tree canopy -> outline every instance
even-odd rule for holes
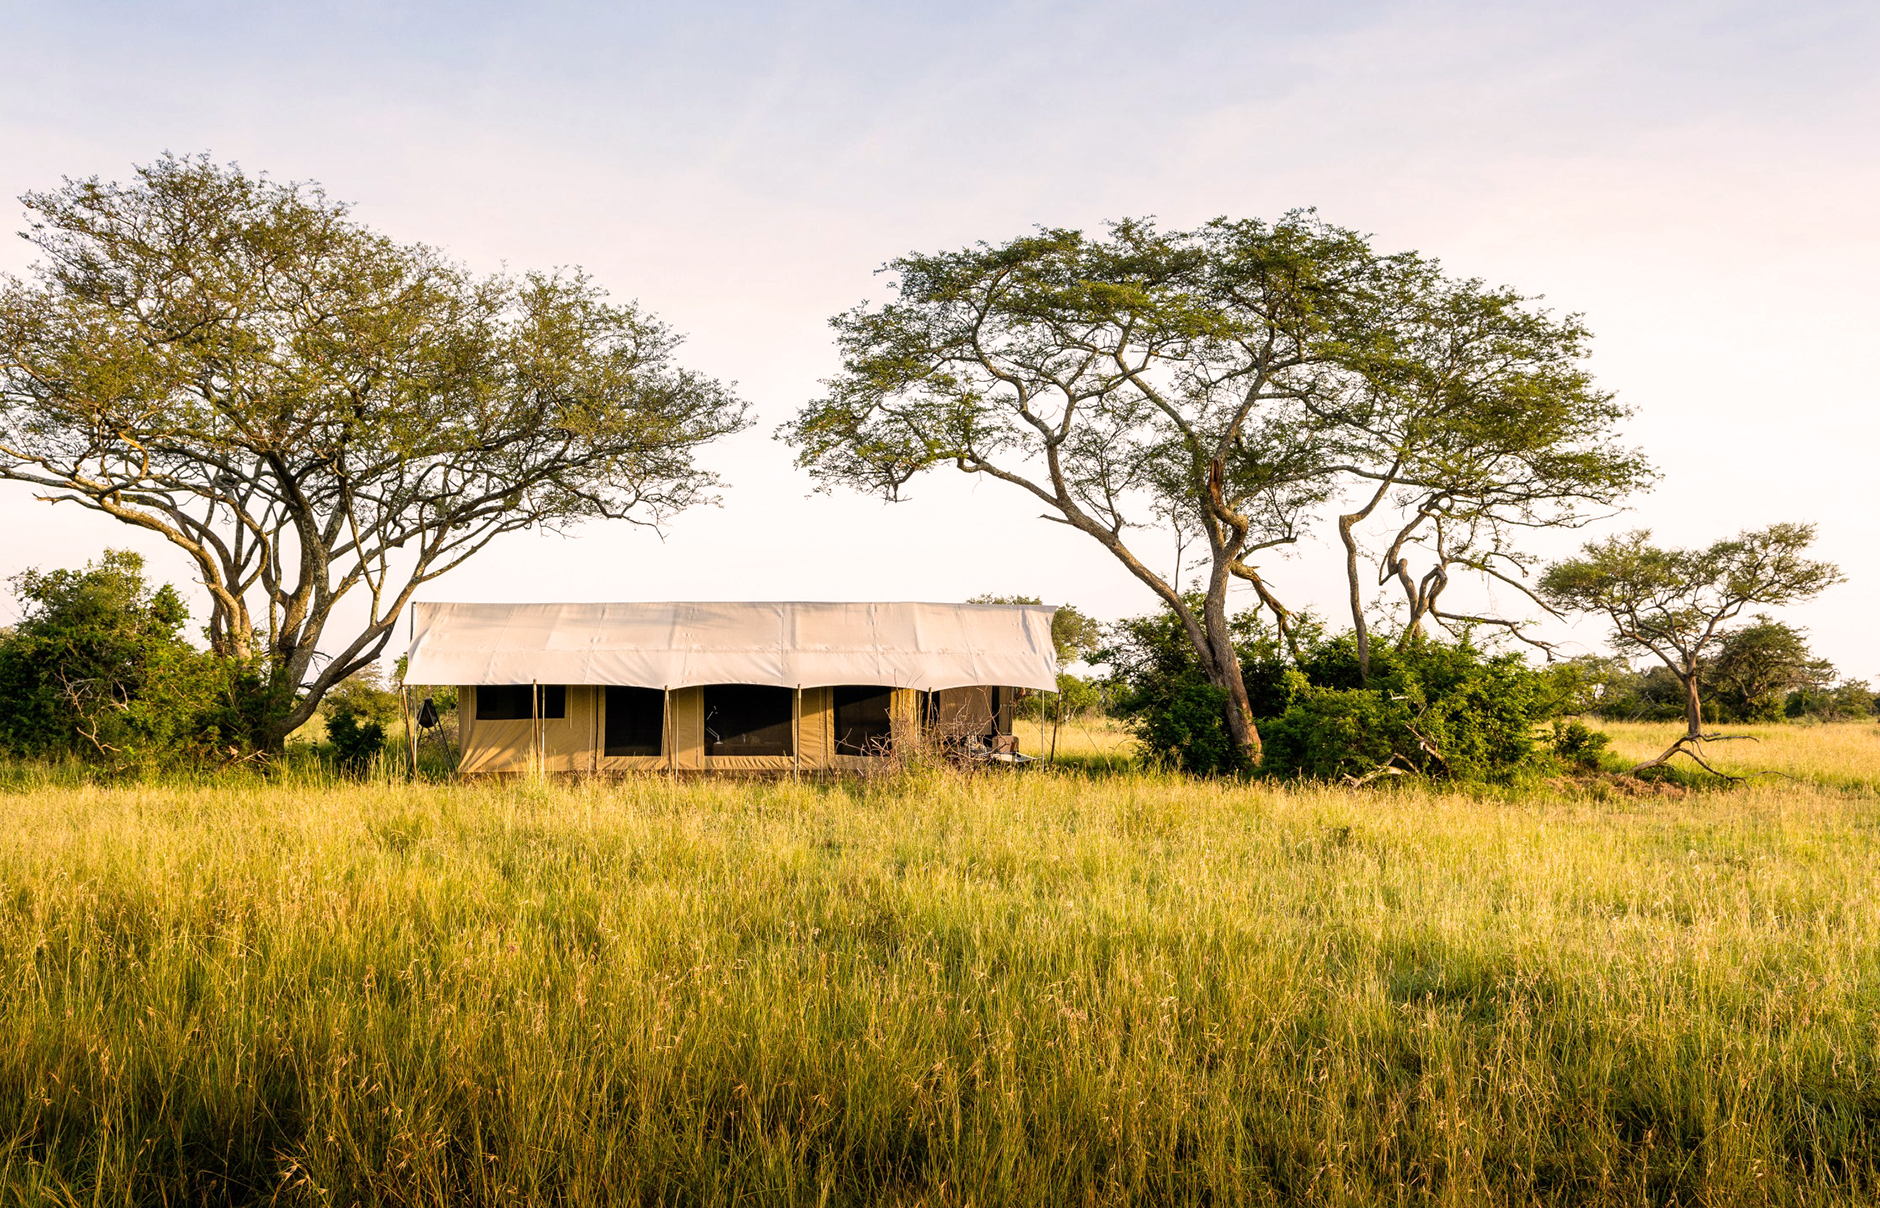
[[[1623,410],[1583,372],[1586,332],[1577,317],[1555,318],[1514,292],[1445,276],[1436,263],[1411,254],[1381,255],[1361,236],[1298,211],[1276,222],[1217,220],[1192,231],[1163,232],[1147,221],[1118,221],[1101,237],[1064,229],[889,262],[896,296],[835,317],[844,368],[781,433],[819,482],[898,497],[917,474],[942,464],[1003,481],[1037,501],[1046,516],[1100,542],[1170,609],[1223,698],[1234,742],[1246,763],[1258,762],[1259,740],[1233,648],[1227,599],[1230,583],[1247,583],[1286,635],[1296,620],[1271,561],[1325,524],[1345,557],[1361,667],[1369,667],[1368,585],[1403,594],[1405,639],[1427,626],[1499,625],[1522,633],[1521,619],[1450,601],[1453,580],[1471,575],[1527,588],[1519,532],[1536,524],[1579,524],[1650,478],[1643,460],[1612,437]],[[1158,572],[1143,544],[1149,533],[1171,536],[1192,566]]]
[[[31,485],[43,500],[75,503],[164,536],[188,555],[211,600],[208,634],[218,655],[258,662],[275,701],[265,730],[275,743],[313,713],[323,692],[379,656],[411,594],[508,532],[609,518],[649,524],[710,497],[715,478],[694,461],[700,445],[746,426],[745,407],[726,386],[675,363],[676,334],[633,304],[617,304],[579,270],[478,276],[425,245],[400,243],[366,228],[313,184],[282,184],[201,158],[163,157],[125,185],[88,179],[24,197],[31,221],[25,236],[42,257],[27,279],[0,279],[0,476]],[[356,633],[328,632],[336,604],[363,595],[367,617]]]

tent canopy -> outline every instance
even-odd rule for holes
[[[1055,690],[1057,672],[1049,606],[923,603],[774,602],[666,602],[525,604],[415,603],[406,682],[429,684],[564,684],[679,688],[720,682],[796,687],[875,685],[924,690],[989,685]]]

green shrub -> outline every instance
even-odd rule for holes
[[[173,587],[151,588],[145,581],[141,555],[112,549],[83,570],[26,571],[10,580],[25,615],[12,632],[0,639],[0,750],[19,757],[50,759],[72,758],[116,770],[209,761],[221,755],[234,670],[179,636],[189,612]]]
[[[1600,731],[1593,730],[1578,719],[1557,720],[1553,724],[1552,749],[1556,758],[1566,765],[1582,770],[1597,770],[1610,743],[1610,736]]]
[[[402,716],[398,693],[382,684],[376,663],[348,677],[330,691],[322,700],[320,710],[325,720],[328,746],[335,765],[344,773],[356,775],[366,771],[374,758],[384,751],[388,732]]]
[[[1234,621],[1250,703],[1265,742],[1259,771],[1270,775],[1327,779],[1359,775],[1384,767],[1461,780],[1496,780],[1545,758],[1533,734],[1538,724],[1569,711],[1584,692],[1581,673],[1569,668],[1535,669],[1517,653],[1487,654],[1466,640],[1444,641],[1416,635],[1400,644],[1374,642],[1368,678],[1361,673],[1355,640],[1349,635],[1327,636],[1310,624],[1300,632],[1297,659],[1250,614]],[[1118,674],[1117,713],[1127,720],[1152,759],[1194,774],[1247,773],[1225,731],[1225,693],[1208,682],[1177,619],[1166,612],[1120,623],[1102,654]]]
[[[349,708],[341,708],[330,715],[327,724],[327,738],[333,750],[335,763],[343,771],[357,775],[367,769],[374,757],[384,750],[385,742],[385,730],[381,722],[363,716]]]
[[[1841,721],[1870,720],[1875,716],[1879,700],[1866,682],[1849,680],[1832,687],[1804,687],[1790,692],[1784,702],[1783,715],[1792,720]]]
[[[1267,721],[1262,727],[1265,746],[1261,767],[1262,771],[1326,780],[1362,775],[1384,766],[1400,766],[1398,736],[1404,733],[1405,710],[1378,692],[1364,689],[1306,687],[1281,717]]]

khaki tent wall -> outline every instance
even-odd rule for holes
[[[835,754],[833,748],[833,689],[804,688],[796,733],[798,756],[708,756],[704,753],[703,688],[681,688],[670,692],[666,756],[606,756],[600,747],[605,728],[603,688],[571,685],[567,690],[567,718],[543,721],[546,772],[657,772],[675,768],[680,771],[771,772],[842,770],[860,771],[880,764],[880,757]],[[530,769],[530,721],[475,721],[475,687],[460,687],[462,757],[459,770],[464,773],[522,773]],[[891,707],[896,743],[904,743],[918,731],[921,693],[897,688]],[[985,689],[959,690],[980,695],[980,714],[987,716]]]
[[[477,720],[475,716],[475,686],[464,686],[459,691],[462,756],[459,768],[460,772],[530,771],[531,731],[538,724],[541,728],[542,770],[553,772],[590,771],[598,719],[599,689],[576,685],[567,688],[565,717],[530,720]]]

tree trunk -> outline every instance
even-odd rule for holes
[[[1249,698],[1227,622],[1224,586],[1217,599],[1212,596],[1206,603],[1204,620],[1209,647],[1207,651],[1210,679],[1226,692],[1225,719],[1230,737],[1241,754],[1245,767],[1250,770],[1258,766],[1262,757],[1263,745],[1252,715]]]
[[[1249,699],[1236,661],[1226,686],[1228,697],[1226,715],[1230,736],[1241,752],[1247,771],[1259,767],[1263,754],[1263,744],[1252,716]]]
[[[1694,665],[1688,667],[1685,673],[1681,676],[1686,695],[1685,710],[1687,725],[1687,737],[1694,740],[1701,737],[1703,728],[1697,669]]]
[[[1338,522],[1340,536],[1347,552],[1347,572],[1349,601],[1361,684],[1369,684],[1370,638],[1364,612],[1358,560],[1358,548],[1353,530],[1357,522],[1363,518],[1362,514],[1340,515]],[[1366,515],[1377,502],[1373,499],[1372,504],[1363,510]]]

